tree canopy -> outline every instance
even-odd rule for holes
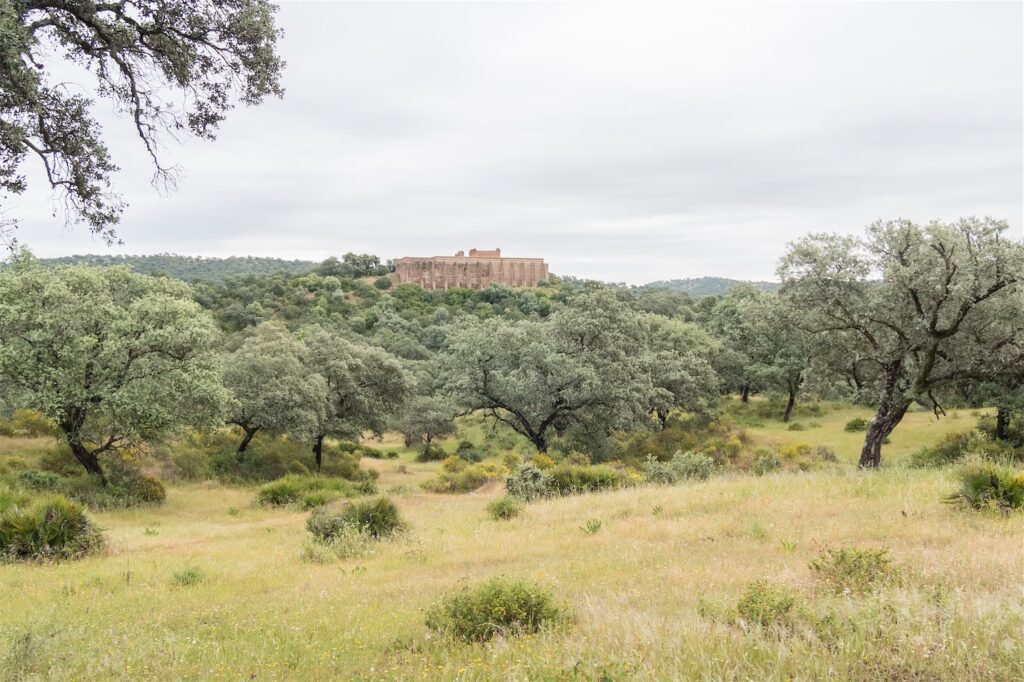
[[[95,80],[95,92],[129,117],[154,166],[156,182],[173,183],[175,171],[161,160],[163,138],[185,132],[210,140],[235,100],[250,105],[283,93],[280,80],[283,62],[275,52],[280,32],[274,25],[275,6],[268,0],[127,0],[115,2],[82,2],[15,0],[0,5],[0,194],[20,194],[26,190],[26,178],[19,170],[26,157],[35,157],[42,165],[50,185],[64,203],[70,220],[83,222],[95,233],[112,242],[124,205],[110,186],[116,168],[92,112],[93,101],[53,79],[50,58],[57,57],[86,70]]]
[[[44,269],[28,257],[0,271],[0,390],[10,403],[33,408],[57,423],[74,456],[88,471],[105,479],[99,455],[126,448],[171,427],[188,425],[209,426],[218,421],[225,396],[220,381],[216,351],[219,335],[210,317],[191,299],[187,285],[171,280],[142,276],[122,267],[102,268],[77,267]]]

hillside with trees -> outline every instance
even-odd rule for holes
[[[719,277],[699,277],[656,281],[644,285],[645,288],[662,289],[685,293],[695,298],[706,296],[723,296],[739,286],[749,286],[762,291],[776,291],[780,285],[776,282],[739,280]]]

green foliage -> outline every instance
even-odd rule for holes
[[[377,289],[381,290],[385,290],[390,289],[392,285],[392,281],[389,277],[385,276],[381,276],[376,279],[373,284]]]
[[[508,474],[508,470],[500,463],[493,460],[472,464],[468,464],[466,460],[456,457],[449,457],[445,462],[453,460],[457,464],[445,468],[438,476],[422,483],[422,487],[428,491],[438,493],[460,493],[471,492],[490,482],[499,480]]]
[[[0,561],[55,561],[76,559],[97,551],[103,546],[102,535],[89,519],[81,506],[60,496],[45,497],[24,506],[12,504],[10,495],[3,501],[4,495],[0,491],[0,505],[11,505],[0,511]]]
[[[374,499],[347,503],[339,509],[323,508],[315,509],[307,519],[307,530],[320,542],[330,542],[344,533],[346,528],[353,527],[375,539],[387,538],[403,530],[407,527],[396,505],[387,498],[382,496]]]
[[[774,452],[769,451],[759,454],[752,467],[752,471],[759,477],[777,470],[781,468],[782,464],[779,458]]]
[[[856,433],[864,432],[867,428],[869,423],[867,419],[861,417],[857,417],[850,420],[845,424],[844,428],[845,432]]]
[[[970,456],[1002,463],[1024,460],[1024,449],[1014,447],[1012,442],[990,439],[982,432],[949,433],[938,443],[930,447],[926,447],[912,453],[909,462],[912,467],[921,468],[944,466],[958,462]]]
[[[59,435],[59,429],[54,421],[38,411],[29,409],[16,409],[13,413],[9,423],[12,430],[12,435],[21,435],[33,437],[54,436]]]
[[[554,482],[549,475],[531,463],[525,463],[518,466],[506,479],[506,487],[509,495],[527,501],[550,496],[556,492]]]
[[[426,626],[432,630],[466,642],[484,642],[499,636],[507,637],[538,632],[543,628],[556,625],[568,619],[568,612],[558,604],[548,590],[522,580],[495,578],[471,588],[466,587],[448,595],[428,610],[426,617]]]
[[[184,568],[173,573],[171,577],[171,584],[175,587],[187,587],[196,585],[204,582],[207,578],[206,572],[201,567],[192,565]]]
[[[838,593],[866,593],[883,583],[896,577],[896,570],[887,549],[864,549],[852,547],[843,547],[836,549],[829,549],[810,562],[809,567],[816,575],[818,581],[832,591]]]
[[[284,273],[294,275],[302,275],[312,271],[317,264],[313,261],[279,259],[270,257],[234,256],[224,258],[199,256],[185,256],[173,254],[141,255],[104,254],[100,255],[77,255],[39,259],[40,264],[48,267],[72,265],[86,265],[97,267],[123,265],[143,275],[161,275],[189,282],[200,281],[219,282],[238,276],[254,276]]]
[[[552,468],[547,473],[551,480],[553,489],[559,494],[571,494],[586,493],[623,487],[634,482],[625,471],[606,465],[579,466],[563,463]]]
[[[487,511],[491,518],[495,520],[508,520],[518,517],[522,510],[522,502],[519,498],[509,495],[505,495],[488,504]]]
[[[767,627],[772,626],[785,626],[791,624],[795,615],[795,608],[797,604],[797,596],[795,592],[788,588],[770,583],[764,580],[759,580],[750,584],[736,605],[736,610],[740,618],[749,623]]]
[[[956,474],[961,483],[958,490],[946,498],[947,502],[958,504],[971,509],[995,509],[1005,512],[1024,508],[1024,472],[1014,468],[982,460],[967,462]]]
[[[686,452],[677,452],[669,462],[660,462],[652,456],[648,458],[645,470],[645,475],[648,482],[660,484],[673,484],[681,480],[691,479],[696,480],[704,480],[710,477],[714,468],[714,461],[709,457],[700,453]]]
[[[305,508],[320,506],[340,497],[353,497],[359,494],[353,483],[345,479],[314,476],[289,475],[263,486],[257,491],[256,502],[263,506],[284,506],[298,503]]]
[[[588,519],[580,528],[584,535],[593,535],[600,531],[603,526],[602,520],[598,519]]]
[[[442,461],[449,456],[442,447],[433,443],[424,443],[417,453],[416,458],[416,462],[423,462]]]

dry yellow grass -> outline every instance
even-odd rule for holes
[[[483,509],[493,495],[437,496],[417,492],[394,497],[413,528],[406,538],[384,544],[368,559],[322,565],[299,561],[305,514],[251,507],[252,491],[208,485],[170,488],[166,507],[95,515],[108,534],[110,549],[104,556],[56,566],[0,566],[0,671],[12,679],[600,679],[1019,679],[1024,673],[1022,582],[1024,534],[1020,518],[967,514],[939,502],[952,485],[948,472],[892,470],[865,474],[843,467],[813,473],[756,477],[725,476],[703,483],[667,488],[648,487],[534,503],[511,522],[491,522]],[[574,624],[539,635],[473,646],[453,643],[425,631],[422,611],[448,589],[499,574],[527,577],[547,585],[575,611]],[[889,548],[907,579],[860,599],[829,595],[816,589],[808,563],[822,548],[847,545]],[[750,581],[764,577],[799,590],[808,618],[784,633],[729,621],[728,611]],[[191,565],[201,568],[206,579],[189,587],[173,587],[171,575]],[[591,518],[603,520],[601,531],[587,537],[579,527]],[[820,625],[831,610],[836,625]],[[386,470],[396,462],[373,462]]]

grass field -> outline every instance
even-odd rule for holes
[[[890,468],[868,474],[854,470],[857,434],[844,434],[840,425],[855,414],[839,410],[813,419],[822,425],[795,433],[773,425],[749,430],[754,440],[831,444],[844,461],[821,471],[760,477],[732,474],[677,487],[645,487],[532,503],[515,521],[490,521],[484,508],[500,489],[459,496],[426,495],[417,486],[439,466],[413,463],[407,450],[400,460],[363,460],[381,471],[381,490],[390,490],[412,529],[401,539],[380,544],[371,557],[325,565],[302,562],[305,513],[254,507],[252,490],[208,484],[171,487],[165,507],[93,514],[106,531],[109,549],[101,556],[61,565],[0,565],[0,679],[456,679],[460,680],[779,679],[1003,680],[1024,678],[1024,527],[1019,516],[967,513],[940,501],[955,485],[950,471]],[[425,629],[423,611],[449,590],[497,575],[524,577],[548,586],[575,614],[572,623],[540,634],[474,645],[451,642]],[[833,594],[817,584],[807,564],[826,547],[888,548],[901,576],[866,595]],[[732,609],[748,585],[759,578],[788,587],[798,595],[797,616],[789,626],[765,627],[733,618]],[[935,424],[920,412],[909,417],[885,452],[894,460],[950,430],[968,430],[975,421],[967,414]],[[580,527],[593,518],[602,521],[600,531],[588,536]]]

